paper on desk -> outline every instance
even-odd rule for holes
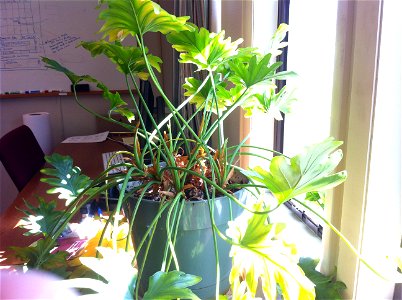
[[[123,137],[123,139],[122,137],[123,143],[127,144],[128,145],[132,145],[130,146],[134,145],[134,137]]]
[[[109,133],[109,131],[106,131],[104,132],[92,135],[82,136],[76,136],[70,137],[64,140],[62,143],[93,143],[105,141]]]

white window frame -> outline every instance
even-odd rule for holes
[[[392,249],[398,249],[401,237],[400,181],[390,179],[386,188],[389,194],[380,200],[382,185],[372,180],[378,177],[375,173],[381,165],[378,144],[385,141],[380,137],[385,134],[375,131],[383,121],[378,114],[383,104],[377,95],[383,2],[379,0],[370,1],[339,1],[337,38],[334,85],[331,134],[345,143],[343,147],[345,156],[341,168],[348,170],[348,179],[343,185],[335,189],[332,195],[332,200],[327,207],[331,220],[360,252],[381,271],[386,271],[385,265],[380,263],[386,255],[392,254]],[[367,269],[344,243],[326,228],[324,232],[324,249],[322,271],[329,272],[336,266],[338,279],[346,283],[348,288],[344,296],[348,299],[392,299],[395,284],[383,280]],[[388,155],[396,155],[394,164],[384,165],[389,176],[400,180],[400,165],[398,165],[398,149],[392,149]],[[394,138],[400,142],[400,127],[391,129],[390,134],[395,134]],[[390,118],[398,119],[395,111],[390,113]],[[399,163],[400,161],[400,143],[399,145]],[[400,22],[400,18],[394,21]]]

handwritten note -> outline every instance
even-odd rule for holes
[[[109,133],[109,131],[105,131],[107,132],[104,132],[92,135],[82,136],[76,136],[70,137],[64,140],[62,143],[93,143],[105,141]]]
[[[45,41],[44,44],[53,52],[51,53],[56,53],[70,46],[76,46],[76,41],[80,39],[80,38],[76,36],[72,36],[66,33],[64,33],[56,37]]]

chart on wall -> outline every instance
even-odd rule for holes
[[[121,76],[107,59],[102,57],[92,58],[88,52],[82,48],[77,46],[80,41],[90,41],[100,39],[100,35],[96,33],[102,24],[97,18],[99,11],[96,7],[99,1],[93,0],[0,0],[0,78],[0,88],[2,93],[10,91],[43,90],[61,90],[66,91],[70,90],[70,81],[62,74],[46,68],[41,60],[41,56],[57,60],[61,64],[79,75],[88,74],[107,84],[112,89],[127,89]]]

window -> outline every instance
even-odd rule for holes
[[[289,18],[290,31],[288,52],[287,69],[296,71],[299,75],[296,79],[287,82],[288,86],[298,87],[296,91],[296,97],[300,99],[294,108],[294,112],[285,116],[284,145],[284,153],[291,156],[297,154],[306,146],[323,140],[330,135],[330,125],[332,94],[332,79],[334,59],[337,1],[307,1],[290,1]],[[271,36],[277,26],[278,1],[255,1],[253,12],[253,45],[265,50],[269,49]],[[288,214],[287,219],[295,219],[290,229],[295,232],[294,236],[299,235],[300,247],[303,248],[303,244],[310,244],[310,249],[298,249],[305,253],[310,256],[321,257],[321,242],[302,224],[296,220],[296,216],[303,220],[306,225],[317,233],[322,233],[322,228],[317,220],[310,214],[305,214],[304,209],[300,209],[293,204],[289,205],[293,214],[289,211],[280,211],[281,217]],[[251,123],[251,144],[273,149],[274,133],[274,122],[267,123],[267,118],[263,115],[252,116]],[[250,167],[257,165],[269,165],[267,161],[253,157],[250,161]],[[274,12],[272,18],[267,17],[266,11]],[[315,251],[310,250],[315,247]]]

